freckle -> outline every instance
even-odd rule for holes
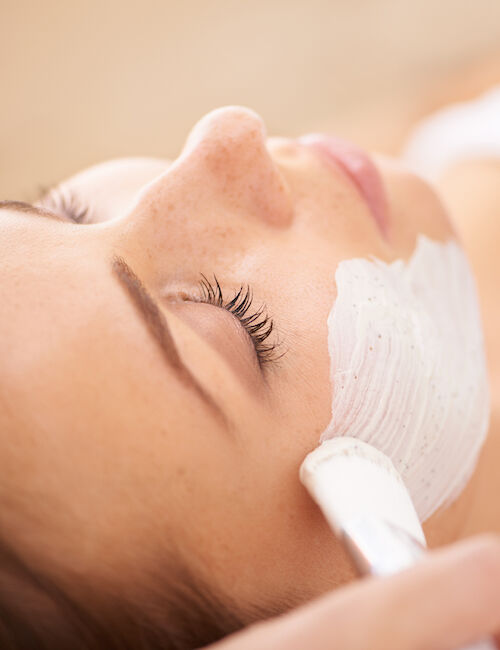
[[[373,346],[369,346],[369,350],[372,351],[373,350]]]

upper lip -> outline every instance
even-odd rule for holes
[[[297,140],[300,144],[318,151],[332,163],[341,168],[354,184],[368,206],[381,233],[386,237],[388,225],[388,202],[382,177],[370,156],[352,143],[338,137],[324,134],[315,133],[303,136]]]

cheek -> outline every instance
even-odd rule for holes
[[[319,438],[331,415],[331,387],[329,377],[329,360],[325,353],[317,353],[317,347],[309,354],[304,356],[296,368],[291,371],[290,383],[287,392],[286,407],[283,403],[282,421],[287,423],[287,441],[290,445],[290,439],[295,440],[301,449],[305,449],[306,453],[319,443]]]
[[[319,281],[312,278],[301,278],[301,286],[308,287],[315,286],[317,290],[316,298],[310,295],[295,295],[289,299],[288,312],[293,315],[293,326],[287,330],[283,346],[286,350],[276,374],[276,407],[274,413],[277,417],[277,430],[282,431],[283,443],[297,450],[305,455],[318,444],[321,432],[328,423],[331,412],[330,360],[328,350],[327,317],[333,303],[334,286],[332,269],[332,280],[321,287]],[[326,277],[325,273],[316,277]]]
[[[296,431],[282,421],[280,428],[273,418],[250,418],[247,430],[243,433],[245,443],[235,456],[233,464],[227,467],[219,482],[214,482],[210,491],[211,506],[201,510],[202,517],[192,517],[199,535],[199,543],[190,548],[189,560],[201,563],[198,569],[227,593],[233,594],[239,601],[264,602],[269,598],[269,605],[273,606],[286,596],[299,603],[339,585],[352,577],[351,568],[329,527],[299,481],[298,468],[308,450],[317,443],[321,430],[314,431],[314,442],[301,440],[299,427]],[[213,464],[211,474],[217,473]],[[190,540],[195,532],[191,529]]]
[[[416,243],[416,236],[421,233],[436,241],[446,242],[451,236],[456,235],[452,222],[439,196],[433,187],[423,180],[392,163],[381,163],[390,207],[390,225],[388,233],[391,247],[406,259],[413,253]]]

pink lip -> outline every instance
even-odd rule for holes
[[[380,173],[371,159],[367,154],[353,144],[340,138],[321,134],[309,134],[298,139],[299,143],[319,151],[345,172],[354,183],[366,202],[382,234],[386,235],[388,224],[388,204],[384,185]]]

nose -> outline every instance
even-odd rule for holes
[[[266,146],[266,130],[262,118],[252,110],[237,106],[229,106],[212,111],[198,122],[189,135],[179,160],[180,165],[184,160],[195,166],[199,173],[199,182],[206,183],[219,194],[219,199],[229,204],[237,211],[245,211],[248,215],[259,218],[276,227],[286,227],[292,219],[292,206],[289,189],[282,174],[273,160]]]

